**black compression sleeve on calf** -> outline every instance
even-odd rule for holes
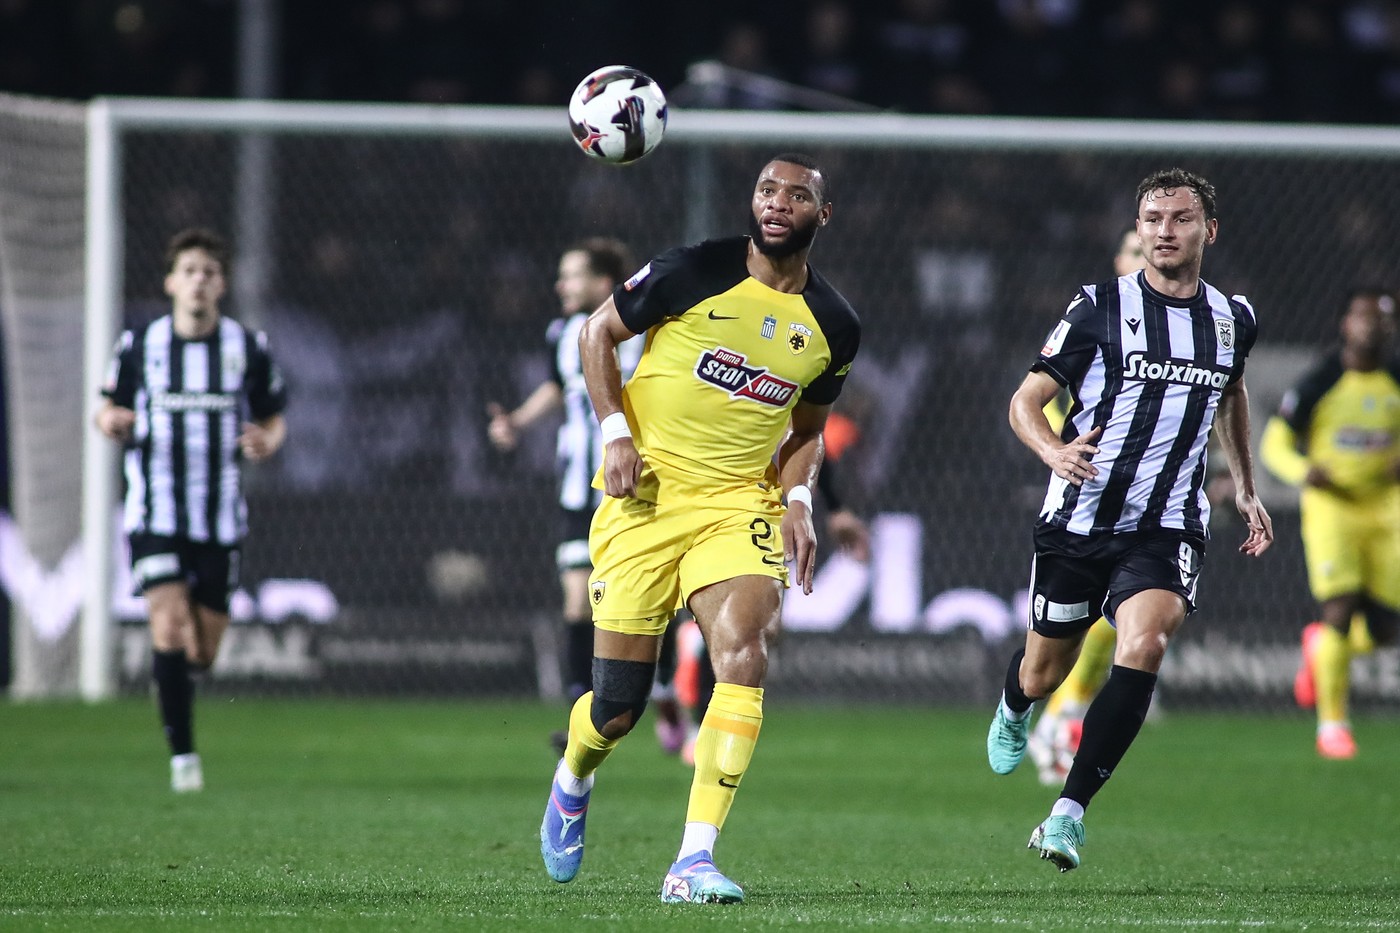
[[[1034,700],[1027,696],[1020,686],[1019,679],[1019,669],[1025,654],[1023,647],[1012,657],[1007,671],[1004,689],[1004,696],[1007,707],[1014,712],[1021,713],[1029,709],[1033,704]]]
[[[186,653],[182,650],[168,652],[154,651],[152,673],[157,689],[159,711],[163,727],[172,755],[193,753],[193,711],[194,689]]]
[[[592,664],[592,676],[594,697],[591,705],[590,718],[595,729],[602,733],[606,725],[624,713],[632,713],[629,728],[639,722],[650,695],[656,670],[656,663],[612,659],[594,658]]]
[[[1157,680],[1156,674],[1114,664],[1105,684],[1086,712],[1083,723],[1081,743],[1065,783],[1062,795],[1086,807],[1117,766],[1140,730],[1148,710]]]

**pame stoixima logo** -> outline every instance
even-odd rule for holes
[[[746,365],[746,357],[740,353],[721,347],[701,354],[695,369],[696,375],[704,382],[728,392],[732,397],[750,399],[757,402],[778,407],[785,407],[799,388],[797,384],[775,375],[765,368]]]

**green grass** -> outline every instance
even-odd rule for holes
[[[628,741],[602,771],[590,815],[588,856],[578,880],[566,886],[548,881],[539,862],[537,832],[552,763],[544,738],[561,713],[538,704],[201,700],[198,722],[208,790],[179,798],[168,791],[168,767],[149,703],[0,705],[0,930],[591,930],[720,929],[1257,930],[1400,930],[1400,748],[1394,719],[1359,720],[1360,758],[1348,763],[1320,762],[1311,748],[1311,721],[1302,715],[1268,718],[1172,713],[1148,728],[1089,813],[1083,868],[1062,876],[1023,847],[1052,800],[1029,766],[1006,778],[993,776],[984,763],[986,713],[898,708],[831,709],[770,703],[762,742],[718,849],[719,864],[748,890],[747,904],[729,907],[662,906],[656,896],[680,835],[690,772],[658,751],[648,727]]]

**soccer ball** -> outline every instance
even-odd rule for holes
[[[659,85],[650,77],[636,68],[614,65],[601,68],[588,75],[573,92],[568,109],[571,128],[578,145],[587,156],[617,164],[631,163],[650,153],[662,139],[667,125],[667,102]]]

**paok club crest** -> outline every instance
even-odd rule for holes
[[[1234,322],[1231,320],[1216,320],[1215,325],[1219,346],[1223,349],[1228,350],[1232,349],[1234,341]]]

